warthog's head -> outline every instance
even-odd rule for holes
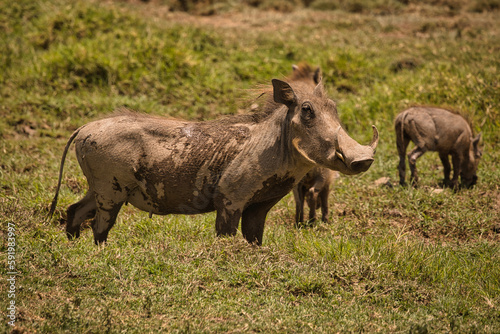
[[[272,81],[274,90],[274,101],[286,105],[288,109],[288,115],[290,122],[290,135],[292,145],[300,155],[310,162],[346,174],[357,174],[368,170],[374,160],[374,156],[378,141],[378,131],[373,125],[373,139],[369,146],[361,145],[351,138],[341,126],[337,112],[336,104],[326,96],[321,81],[312,92],[302,91],[296,91],[286,82],[275,79]]]
[[[462,184],[462,186],[468,188],[472,188],[477,182],[477,170],[480,159],[482,155],[482,150],[479,145],[481,134],[478,134],[475,138],[471,138],[470,146],[468,152],[468,158],[464,159],[464,162],[462,166],[460,175]]]

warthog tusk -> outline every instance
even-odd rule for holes
[[[373,137],[371,143],[368,145],[375,151],[378,144],[379,138],[379,134],[377,128],[373,125],[372,124],[373,133]]]
[[[343,162],[345,161],[344,158],[344,157],[341,152],[337,151],[335,152],[337,157]]]
[[[316,165],[316,162],[310,158],[308,156],[299,146],[300,139],[298,138],[296,138],[292,140],[292,143],[296,150],[309,162]]]

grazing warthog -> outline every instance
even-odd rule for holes
[[[373,138],[370,145],[364,147],[348,136],[340,125],[335,105],[325,94],[323,84],[318,84],[312,92],[295,88],[284,81],[273,79],[273,99],[280,105],[273,109],[245,115],[237,115],[213,121],[193,122],[174,120],[129,112],[89,123],[76,130],[68,140],[62,157],[57,188],[49,215],[54,212],[61,183],[64,160],[70,145],[74,139],[79,163],[88,182],[89,188],[86,197],[68,207],[66,231],[69,238],[78,237],[83,220],[95,217],[92,223],[95,244],[105,242],[123,204],[127,202],[150,214],[195,214],[216,211],[216,235],[235,235],[241,218],[242,234],[251,243],[261,244],[266,216],[269,210],[296,185],[309,170],[318,165],[348,174],[356,174],[366,171],[371,166],[378,141],[378,131],[373,125]]]
[[[294,189],[293,193],[296,204],[296,210],[295,221],[297,226],[304,221],[304,202],[307,201],[309,208],[309,220],[312,221],[316,220],[316,210],[321,206],[322,218],[323,223],[328,221],[328,199],[330,188],[337,174],[335,171],[320,167],[316,167],[309,171],[306,175],[297,185]]]
[[[474,138],[470,125],[463,117],[456,113],[443,109],[431,107],[413,107],[401,112],[395,119],[395,127],[398,153],[400,160],[398,169],[400,178],[400,184],[405,186],[406,152],[410,140],[415,143],[415,147],[408,155],[409,164],[411,172],[410,180],[414,186],[418,181],[416,162],[418,158],[428,151],[437,151],[444,167],[444,184],[457,189],[459,175],[461,179],[462,186],[471,187],[475,185],[477,181],[476,171],[482,153],[479,147],[480,134]],[[451,168],[448,155],[452,156],[453,170],[453,177],[450,183],[450,176]]]

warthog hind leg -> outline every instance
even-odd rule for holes
[[[405,186],[406,184],[406,151],[410,141],[411,140],[407,137],[402,135],[400,132],[401,131],[399,127],[396,128],[398,134],[397,141],[397,148],[399,157],[399,161],[398,170],[400,181],[400,185]]]
[[[421,157],[427,150],[425,148],[421,148],[417,146],[408,154],[408,158],[411,174],[410,178],[411,184],[415,187],[417,186],[418,182],[418,175],[417,171],[416,164],[417,159]]]
[[[103,243],[107,241],[107,237],[110,230],[116,222],[116,218],[122,206],[125,201],[118,202],[105,198],[101,196],[97,195],[96,198],[97,206],[97,210],[96,217],[92,225],[94,237],[95,244]]]
[[[95,194],[93,191],[89,190],[84,198],[68,207],[67,211],[67,215],[66,232],[69,239],[78,238],[80,235],[80,227],[83,222],[88,219],[93,218],[96,214],[97,205],[95,199]]]

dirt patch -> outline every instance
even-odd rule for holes
[[[375,24],[367,28],[373,33],[377,33],[372,26],[379,26],[383,29],[379,33],[386,36],[405,38],[409,35],[419,34],[423,37],[428,37],[437,30],[456,31],[457,37],[461,37],[462,33],[469,31],[474,24],[486,28],[491,24],[490,20],[477,21],[476,14],[469,12],[465,7],[451,12],[446,4],[435,3],[435,6],[411,4],[394,11],[383,11],[383,14],[370,10],[350,11],[346,22],[346,13],[341,10],[314,10],[300,4],[282,11],[280,7],[266,6],[239,5],[225,6],[225,10],[215,10],[223,8],[222,4],[216,1],[200,2],[188,7],[194,10],[159,0],[107,0],[103,2],[116,8],[116,3],[125,6],[133,7],[134,11],[141,17],[148,17],[160,23],[171,24],[183,24],[200,27],[212,27],[218,29],[231,29],[244,30],[248,33],[252,31],[287,31],[296,26],[320,27],[327,23],[330,30],[339,27],[357,29],[368,21]],[[404,69],[418,65],[413,60],[411,64],[400,64]]]

